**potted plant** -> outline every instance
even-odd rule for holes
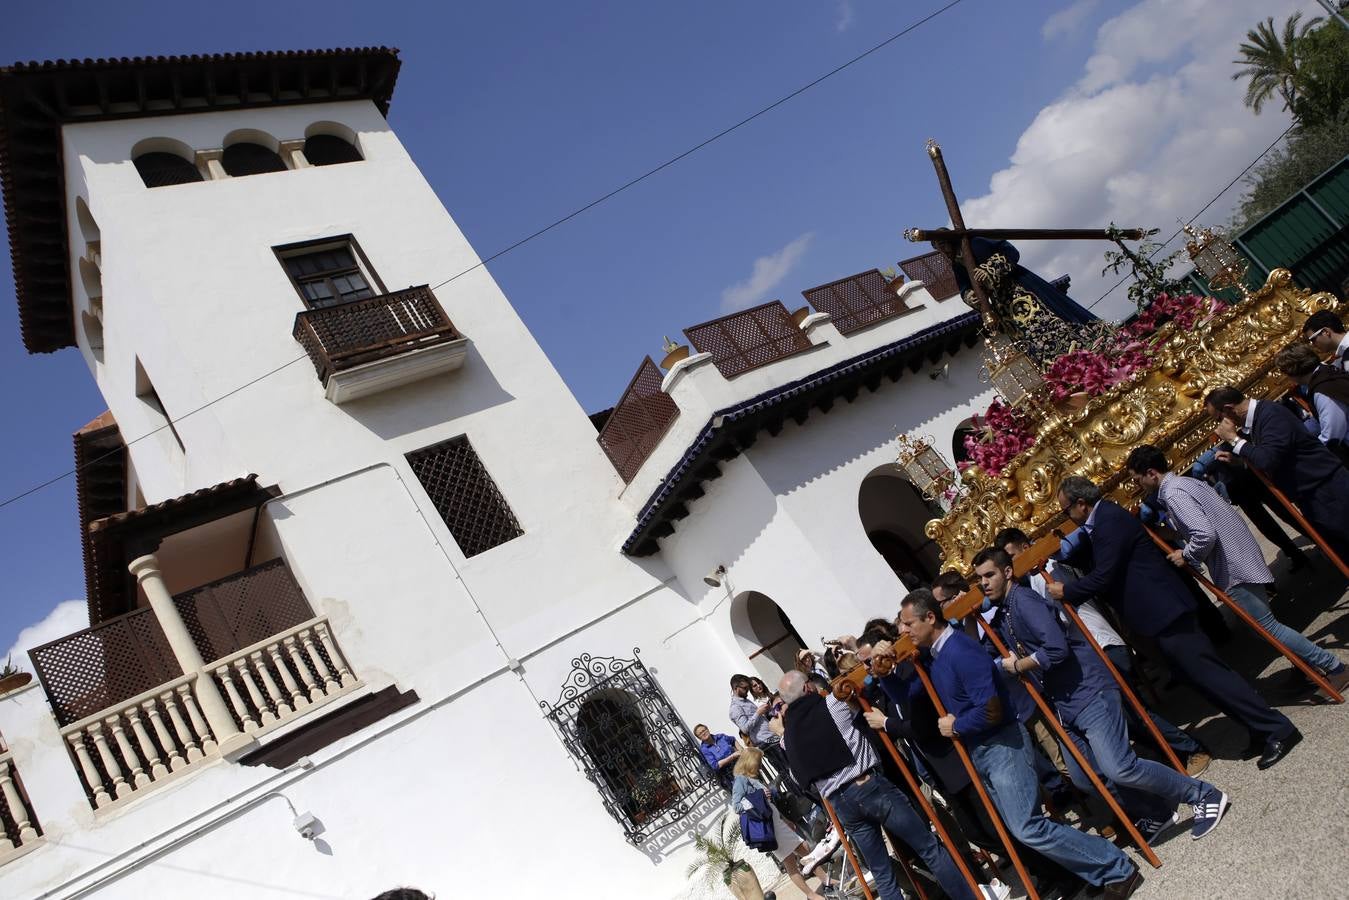
[[[22,687],[30,682],[32,678],[31,674],[23,671],[12,664],[11,656],[0,669],[0,695],[4,694]]]
[[[717,876],[738,900],[765,900],[765,894],[754,870],[744,858],[745,848],[740,830],[738,818],[727,811],[706,835],[695,835],[694,846],[697,856],[686,871],[689,879],[699,878],[706,884]]]

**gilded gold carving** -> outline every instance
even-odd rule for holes
[[[1313,294],[1296,286],[1289,271],[1277,268],[1250,298],[1232,306],[1209,322],[1187,331],[1164,326],[1152,369],[1094,398],[1081,410],[1066,416],[1050,412],[1037,424],[1036,445],[1012,461],[999,478],[971,468],[962,473],[967,490],[945,517],[927,522],[924,532],[936,542],[948,563],[965,569],[975,552],[990,544],[998,529],[1015,524],[1037,539],[1061,517],[1054,494],[1059,481],[1068,474],[1084,474],[1101,482],[1110,497],[1127,503],[1135,499],[1121,471],[1126,455],[1136,445],[1148,442],[1164,449],[1175,468],[1187,467],[1209,446],[1212,424],[1200,407],[1205,392],[1222,384],[1236,384],[1255,397],[1268,397],[1284,388],[1288,382],[1271,368],[1277,351],[1299,337],[1300,324],[1315,310],[1341,308],[1341,303],[1330,293]]]

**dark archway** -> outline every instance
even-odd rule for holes
[[[730,612],[732,629],[742,650],[753,666],[754,671],[744,674],[756,674],[768,685],[775,686],[783,673],[795,667],[797,653],[807,646],[785,612],[767,595],[753,591],[745,591],[734,598]]]
[[[874,469],[861,483],[858,502],[859,514],[868,539],[906,589],[930,584],[940,569],[940,556],[937,544],[925,535],[926,522],[943,514],[941,509],[925,499],[898,466],[891,464]]]

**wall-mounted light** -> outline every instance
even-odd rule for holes
[[[719,565],[713,570],[702,578],[706,584],[711,587],[721,587],[724,577],[727,573],[727,568],[723,565]]]

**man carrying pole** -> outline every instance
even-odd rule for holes
[[[1185,541],[1183,548],[1169,552],[1168,560],[1177,567],[1206,565],[1214,585],[1231,598],[1278,642],[1324,674],[1327,682],[1339,693],[1349,686],[1349,668],[1336,656],[1276,619],[1269,607],[1267,585],[1275,581],[1253,535],[1237,513],[1212,487],[1202,481],[1170,472],[1166,456],[1156,447],[1144,444],[1132,450],[1125,463],[1134,480],[1167,515],[1167,519]]]
[[[1301,740],[1301,734],[1286,716],[1270,707],[1247,681],[1229,667],[1197,625],[1194,601],[1180,576],[1153,544],[1138,519],[1113,501],[1103,499],[1099,487],[1083,476],[1069,476],[1058,486],[1059,505],[1073,522],[1085,530],[1092,549],[1094,566],[1084,577],[1068,585],[1053,581],[1046,586],[1050,598],[1076,604],[1095,595],[1114,605],[1125,625],[1136,633],[1152,638],[1175,672],[1183,676],[1213,704],[1249,730],[1253,746],[1262,748],[1257,765],[1262,771],[1281,761]]]
[[[801,784],[809,783],[837,814],[844,829],[857,844],[872,873],[882,900],[903,900],[903,893],[895,878],[881,828],[908,846],[924,862],[950,900],[976,900],[947,851],[904,795],[880,773],[878,757],[856,722],[852,708],[831,694],[827,698],[806,689],[806,675],[795,670],[782,675],[778,688],[786,707],[783,744],[791,770]]]
[[[1102,887],[1107,900],[1130,897],[1143,880],[1138,868],[1111,842],[1050,820],[1038,810],[1038,785],[1031,759],[1030,739],[1024,727],[1010,713],[1006,687],[993,662],[974,639],[946,623],[941,606],[927,589],[908,594],[901,605],[900,630],[931,655],[931,680],[947,714],[937,722],[942,735],[969,745],[974,764],[1012,837],[1048,857],[1093,886]]]
[[[1011,557],[1001,548],[989,548],[974,556],[975,572],[986,595],[1008,607],[1007,635],[1012,653],[1000,661],[1005,670],[1017,674],[1037,673],[1062,722],[1079,748],[1094,757],[1103,774],[1113,783],[1130,814],[1139,820],[1138,829],[1149,842],[1176,820],[1175,807],[1183,802],[1195,808],[1192,835],[1196,840],[1210,833],[1218,824],[1229,803],[1226,795],[1212,785],[1178,773],[1168,766],[1138,758],[1130,745],[1120,694],[1104,665],[1078,632],[1066,630],[1045,598],[1014,581]]]

